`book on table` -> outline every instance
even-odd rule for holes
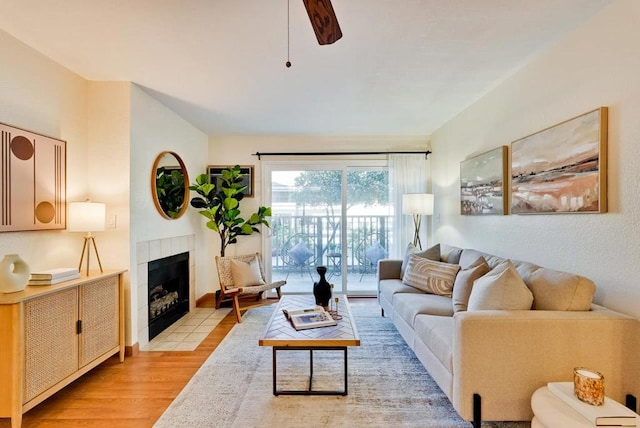
[[[638,422],[639,415],[634,412],[623,405],[607,397],[604,398],[604,404],[600,406],[593,405],[580,401],[574,394],[574,387],[573,382],[551,382],[546,385],[550,391],[583,416],[596,426],[631,427],[636,427]]]
[[[28,280],[28,285],[36,286],[43,285],[52,285],[78,278],[81,276],[77,269],[74,268],[75,272],[70,272],[66,275],[62,276],[56,276],[52,278],[38,278],[30,277],[29,282]]]
[[[63,277],[72,276],[78,274],[79,272],[77,268],[56,268],[52,269],[32,272],[30,275],[30,279],[37,280],[51,280]]]
[[[282,310],[285,316],[292,324],[296,330],[300,330],[337,325],[337,323],[326,310],[320,306],[314,306],[316,307],[296,310]]]

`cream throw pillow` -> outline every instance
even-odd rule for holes
[[[514,265],[509,259],[497,266],[490,272],[474,281],[468,304],[468,311],[477,310],[527,310],[531,309],[533,301],[533,295],[527,286],[518,274]]]
[[[455,279],[460,267],[459,265],[449,264],[430,260],[421,257],[415,254],[410,254],[409,257],[406,270],[403,277],[403,283],[419,289],[428,293],[451,297]]]
[[[237,260],[231,259],[230,262],[231,271],[234,287],[246,287],[251,286],[264,285],[265,283],[262,279],[258,258],[255,257],[248,263]]]
[[[454,312],[466,311],[468,304],[474,281],[491,271],[491,269],[484,258],[481,255],[478,259],[465,269],[461,269],[456,276],[452,294],[452,300]]]

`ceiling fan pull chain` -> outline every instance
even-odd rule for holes
[[[287,0],[287,60],[285,64],[287,68],[291,68],[290,55],[290,0]]]

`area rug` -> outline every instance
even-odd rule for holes
[[[258,346],[258,340],[274,309],[273,305],[249,310],[243,317],[243,323],[236,325],[155,424],[156,428],[191,427],[378,427],[390,426],[444,428],[468,428],[472,425],[459,417],[446,397],[401,337],[389,319],[381,317],[379,308],[372,305],[353,306],[352,310],[361,339],[361,347],[350,347],[348,357],[349,385],[348,396],[273,396],[272,391],[272,348]],[[278,388],[306,388],[308,380],[309,351],[280,351],[278,355]],[[314,351],[314,389],[341,389],[343,385],[341,351]],[[497,423],[483,423],[482,427],[509,428],[523,428],[531,426],[525,422],[501,422]]]

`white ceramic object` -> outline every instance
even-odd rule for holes
[[[29,279],[30,269],[27,263],[22,260],[18,254],[6,254],[0,262],[0,292],[7,293],[19,292],[25,289]]]

